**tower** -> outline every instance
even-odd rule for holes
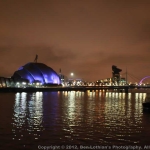
[[[36,56],[34,60],[35,63],[37,63],[38,55],[36,53]]]
[[[112,68],[112,81],[115,85],[116,83],[119,84],[120,80],[120,73],[122,70],[118,68],[116,67],[118,66],[113,65]]]

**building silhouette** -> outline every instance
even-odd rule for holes
[[[112,65],[112,83],[117,84],[121,83],[120,82],[121,76],[120,78],[120,73],[122,70],[118,68],[116,67],[118,66]]]

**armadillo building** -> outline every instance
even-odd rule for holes
[[[26,80],[30,83],[40,82],[42,84],[59,84],[61,83],[59,75],[50,67],[49,67],[46,65],[42,63],[39,63],[31,62],[29,63],[28,63],[21,67],[16,71],[14,73],[12,77],[15,80]]]

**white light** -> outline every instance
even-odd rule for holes
[[[21,84],[26,85],[26,83],[24,82]]]
[[[73,73],[69,74],[72,76],[75,74]]]

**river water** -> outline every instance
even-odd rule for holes
[[[98,91],[77,92],[73,91],[67,92],[46,92],[24,93],[26,92],[18,93],[0,93],[0,149],[30,149],[59,149],[93,149],[93,147],[80,147],[83,146],[100,146],[96,149],[126,149],[118,146],[138,146],[143,149],[145,145],[150,145],[150,113],[146,112],[143,112],[142,103],[146,97],[146,93],[141,93],[131,92],[127,94],[115,92],[106,92],[96,90]],[[115,145],[119,147],[111,147]],[[65,147],[59,147],[63,145]]]

